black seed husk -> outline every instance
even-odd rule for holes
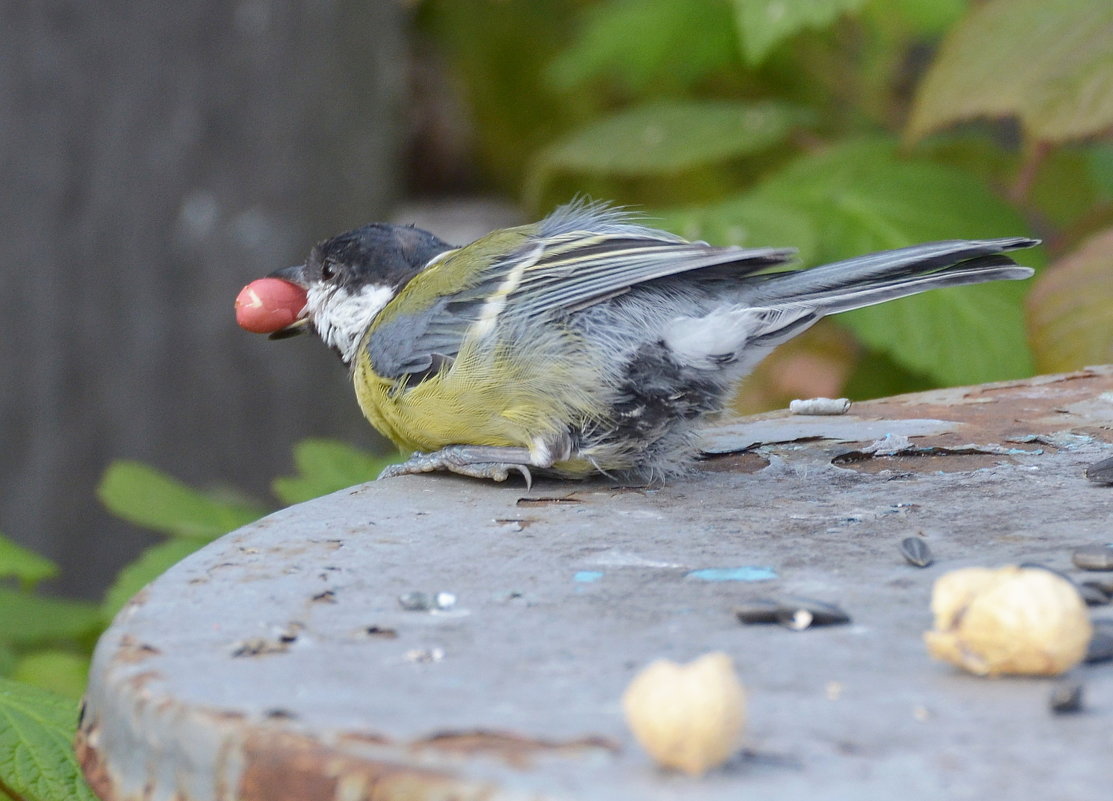
[[[1107,595],[1113,597],[1113,577],[1093,577],[1080,582],[1084,584],[1096,587],[1101,590]]]
[[[1088,479],[1093,482],[1103,484],[1113,484],[1113,456],[1097,462],[1086,468],[1085,474]]]
[[[1099,582],[1083,581],[1077,585],[1078,591],[1088,606],[1098,606],[1105,605],[1110,603],[1110,595]]]
[[[913,536],[904,538],[900,543],[900,552],[907,562],[915,566],[923,568],[928,566],[933,563],[934,558],[928,545],[922,538]]]
[[[778,599],[780,607],[777,621],[785,625],[787,620],[793,623],[793,627],[806,628],[816,626],[837,625],[851,622],[851,618],[844,610],[832,604],[814,599],[798,596],[785,596]],[[797,614],[803,612],[810,616],[805,625],[799,625],[804,616]]]
[[[761,598],[744,601],[733,608],[733,612],[740,622],[750,624],[780,623],[786,627],[799,631],[812,627],[842,624],[851,622],[849,615],[842,609],[832,604],[814,599],[798,596],[783,596],[775,598]]]
[[[746,624],[767,623],[773,623],[777,622],[780,605],[775,599],[761,598],[744,602],[735,606],[733,611],[739,621]]]
[[[1053,688],[1049,700],[1051,710],[1056,714],[1072,713],[1080,711],[1082,707],[1083,687],[1079,682],[1061,682]]]
[[[1113,660],[1113,626],[1105,625],[1109,621],[1094,621],[1094,630],[1083,661],[1088,664],[1096,664]]]

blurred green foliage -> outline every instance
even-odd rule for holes
[[[121,460],[110,465],[96,490],[101,501],[115,516],[167,536],[166,540],[147,549],[119,573],[101,603],[63,600],[39,594],[39,582],[57,575],[57,566],[0,534],[0,800],[10,788],[17,798],[40,801],[94,798],[81,778],[71,747],[77,721],[77,700],[84,690],[94,642],[119,610],[147,583],[205,544],[268,513],[268,506],[225,488],[207,491],[195,489],[147,465]],[[281,504],[288,505],[343,489],[375,477],[391,461],[338,442],[314,439],[301,442],[294,448],[295,476],[275,478],[271,489]]]
[[[796,246],[806,266],[933,239],[1035,235],[1045,239],[1052,257],[1068,254],[1089,236],[1113,226],[1113,50],[1113,5],[1104,0],[1070,0],[1060,5],[1028,0],[654,0],[428,0],[420,6],[420,27],[447,56],[472,111],[479,158],[493,187],[517,195],[535,216],[576,194],[614,200],[687,237],[747,246]],[[843,352],[839,371],[860,398],[945,384],[973,383],[1078,367],[1081,354],[1041,346],[1038,337],[1058,327],[1043,314],[1039,328],[1026,318],[1023,296],[1042,279],[933,293],[841,316],[860,346]],[[1085,316],[1074,324],[1099,326],[1092,340],[1113,339],[1107,316],[1057,298],[1057,314]],[[1113,263],[1086,270],[1087,279],[1113,281]],[[1041,269],[1047,257],[1040,251],[1024,253],[1023,262]],[[767,406],[788,399],[764,393]]]
[[[0,535],[0,677],[18,677],[44,688],[76,696],[84,686],[84,675],[94,640],[120,609],[140,589],[178,561],[209,542],[268,513],[274,506],[254,500],[233,489],[200,490],[189,486],[148,465],[130,461],[116,461],[109,466],[96,490],[99,500],[114,516],[166,536],[165,540],[145,550],[138,558],[121,570],[100,604],[58,599],[39,594],[38,584],[59,574],[56,564]],[[378,457],[342,442],[311,438],[294,445],[295,475],[274,478],[271,491],[284,507],[371,480],[397,457]]]
[[[214,492],[206,493],[195,490],[142,463],[118,460],[110,466],[97,488],[98,497],[105,507],[115,515],[140,527],[147,528],[173,537],[207,541],[260,517],[266,510],[260,505]]]

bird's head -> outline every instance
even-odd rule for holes
[[[305,263],[277,270],[268,277],[281,279],[305,288],[307,299],[305,308],[292,324],[271,334],[271,338],[284,338],[305,332],[310,323],[325,343],[335,350],[346,364],[351,361],[364,334],[375,318],[409,281],[439,255],[454,248],[430,233],[413,227],[373,223],[322,241],[314,247]]]

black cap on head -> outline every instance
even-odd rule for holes
[[[434,256],[454,248],[427,231],[408,226],[400,226],[382,223],[373,223],[336,236],[319,243],[313,249],[305,266],[306,282],[320,281],[331,282],[341,287],[356,287],[367,284],[373,284],[400,288],[416,275]]]

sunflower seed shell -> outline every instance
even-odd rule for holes
[[[929,566],[934,562],[934,557],[928,545],[922,538],[913,536],[904,538],[900,543],[900,552],[907,562],[915,566],[922,568]]]

